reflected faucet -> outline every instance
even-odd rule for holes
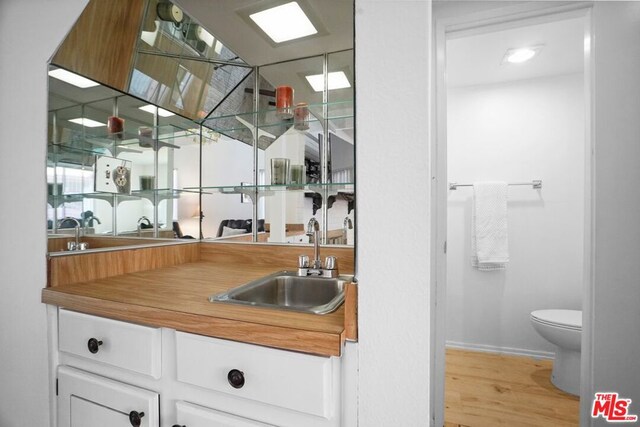
[[[143,216],[139,218],[137,222],[137,233],[138,237],[141,237],[141,231],[142,227],[141,225],[143,221],[146,221],[149,226],[151,225],[151,223],[149,219],[145,216]]]
[[[95,221],[99,224],[101,224],[101,221],[96,217],[92,215],[88,216],[83,219],[84,229],[84,233],[85,237],[87,234],[87,229],[88,225],[91,226],[92,226],[92,222]]]
[[[65,217],[58,222],[58,228],[62,228],[62,224],[66,221],[71,221],[75,222],[75,242],[69,242],[67,247],[69,251],[76,250],[80,250],[80,232],[81,224],[76,218],[70,217]]]
[[[344,218],[343,225],[343,237],[344,239],[343,244],[348,244],[348,231],[349,229],[353,229],[353,223],[351,219],[348,216]]]

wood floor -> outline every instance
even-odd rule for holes
[[[445,403],[445,427],[480,427],[489,426],[548,427],[579,426],[579,398],[560,391],[550,383],[552,360],[539,360],[527,357],[502,355],[453,349],[447,349],[446,356]]]

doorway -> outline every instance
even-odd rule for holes
[[[546,398],[558,391],[548,380],[556,347],[542,338],[530,325],[530,312],[541,309],[581,309],[588,295],[584,295],[589,259],[584,248],[589,247],[591,214],[586,209],[590,192],[589,79],[588,68],[589,24],[587,9],[566,6],[552,9],[531,5],[487,5],[487,10],[461,13],[465,7],[448,4],[457,11],[435,9],[436,31],[436,91],[437,95],[435,168],[438,182],[436,199],[438,250],[436,263],[437,287],[435,371],[435,425],[491,425],[536,405],[529,395],[517,395],[519,388],[543,387],[538,392]],[[508,184],[507,206],[509,262],[498,271],[479,271],[471,265],[473,182],[502,181]],[[468,417],[452,397],[469,402],[478,396],[466,395],[455,384],[478,379],[473,370],[489,370],[492,362],[497,367],[514,365],[514,384],[485,377],[483,385],[492,390],[497,411],[483,411],[491,402],[466,405],[472,415]],[[563,414],[554,424],[578,425],[578,400],[560,392],[558,397],[567,397],[570,403],[546,399],[544,404]],[[533,53],[529,61],[509,63],[509,55],[519,48],[529,48]],[[529,403],[505,409],[515,399]],[[445,370],[448,358],[456,361]],[[466,369],[473,378],[462,378]],[[517,416],[504,422],[517,423]],[[450,375],[445,387],[445,373]]]

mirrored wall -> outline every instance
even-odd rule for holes
[[[88,87],[79,87],[54,75],[73,67],[53,61],[49,77],[48,194],[47,224],[51,236],[73,234],[78,224],[85,235],[125,237],[139,239],[196,239],[251,242],[310,243],[304,228],[312,217],[321,224],[321,244],[354,245],[354,85],[353,48],[259,67],[249,66],[189,16],[180,25],[158,18],[158,1],[146,1],[125,94],[98,82],[90,71],[83,75],[91,80]],[[286,109],[281,102],[284,92],[288,95]]]

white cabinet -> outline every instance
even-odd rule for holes
[[[192,404],[185,402],[176,402],[177,425],[180,427],[184,426],[187,427],[271,427],[272,425],[263,423],[256,421]]]
[[[97,427],[128,427],[138,425],[142,427],[159,427],[159,397],[157,393],[65,366],[59,366],[58,371],[58,427],[86,426]]]
[[[331,417],[333,408],[332,393],[332,367],[331,358],[308,355],[190,334],[177,332],[176,337],[177,359],[177,379],[181,381],[246,399],[250,399],[269,404],[327,418]]]
[[[50,360],[52,371],[57,375],[51,380],[52,406],[51,427],[130,427],[129,413],[145,414],[140,419],[140,426],[157,427],[185,426],[190,427],[352,427],[343,423],[344,411],[341,401],[343,376],[341,358],[316,356],[185,333],[166,328],[154,328],[75,312],[50,306]]]

